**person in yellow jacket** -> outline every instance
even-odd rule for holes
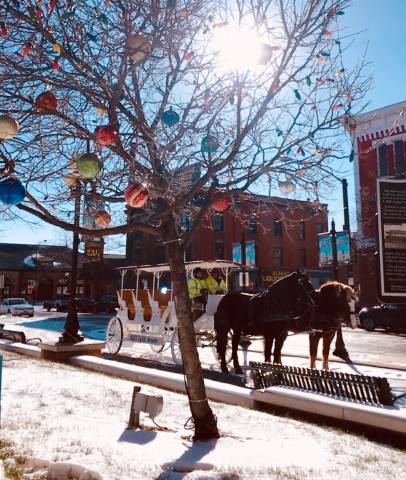
[[[208,276],[206,280],[207,286],[208,289],[211,294],[223,294],[227,293],[227,287],[226,283],[222,277],[220,275],[218,270],[214,269]]]
[[[206,281],[204,277],[204,271],[200,268],[196,268],[193,273],[193,275],[188,281],[188,285],[189,297],[194,301],[198,303],[205,304],[207,303],[206,295],[208,288]]]

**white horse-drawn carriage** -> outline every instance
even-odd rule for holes
[[[182,364],[177,328],[177,320],[173,293],[173,289],[160,289],[160,279],[165,272],[170,272],[170,266],[166,264],[124,267],[119,269],[121,274],[121,289],[117,292],[119,307],[115,316],[108,323],[106,335],[106,349],[111,354],[117,354],[120,350],[123,343],[140,343],[149,344],[152,350],[157,353],[161,352],[166,348],[170,348],[173,361],[177,364]],[[223,295],[208,293],[206,305],[192,305],[192,308],[201,309],[201,314],[194,323],[197,347],[210,347],[217,361],[216,342],[214,327],[214,314]],[[186,262],[185,266],[188,279],[193,275],[193,270],[199,267],[210,272],[214,269],[218,269],[223,273],[227,287],[231,271],[241,266],[229,261],[217,260],[213,261],[202,261]],[[124,277],[130,271],[134,271],[136,276],[135,289],[124,289]],[[140,278],[142,274],[152,274],[152,289],[144,288],[140,284]]]

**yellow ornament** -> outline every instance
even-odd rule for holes
[[[57,43],[56,43],[54,44],[53,45],[53,49],[56,53],[58,55],[62,54],[61,53],[61,45]]]
[[[5,140],[9,140],[15,137],[19,131],[19,127],[18,123],[15,119],[8,115],[1,115],[0,118],[0,139]]]

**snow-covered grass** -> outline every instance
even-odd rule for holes
[[[9,353],[4,353],[1,441],[11,443],[17,454],[59,464],[51,463],[51,478],[72,478],[133,479],[185,480],[208,479],[224,480],[257,479],[304,480],[316,478],[330,480],[340,479],[375,480],[378,474],[381,479],[401,478],[406,468],[406,453],[333,428],[313,425],[289,418],[212,402],[212,407],[217,417],[222,436],[218,441],[192,443],[190,439],[192,432],[184,429],[184,424],[190,414],[186,396],[143,385],[141,392],[164,396],[164,412],[156,419],[161,428],[155,427],[149,418],[142,417],[145,430],[126,430],[134,384],[128,381],[78,369],[68,365],[40,361]],[[46,463],[30,461],[31,470],[43,473]],[[72,469],[68,464],[82,466],[82,471]]]

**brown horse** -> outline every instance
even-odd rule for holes
[[[313,298],[316,304],[316,308],[314,312],[313,325],[315,331],[309,334],[310,358],[310,368],[316,368],[316,360],[319,340],[323,338],[322,361],[322,369],[329,370],[328,360],[331,343],[338,329],[341,328],[341,324],[344,320],[349,325],[350,317],[350,312],[349,303],[354,297],[354,291],[347,285],[335,281],[331,281],[321,286],[320,289],[314,291]]]

